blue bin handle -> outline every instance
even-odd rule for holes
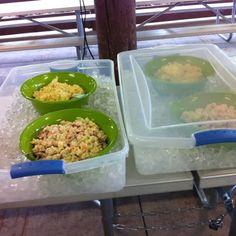
[[[194,137],[196,142],[194,146],[198,146],[210,144],[225,143],[236,142],[236,129],[217,129],[215,130],[209,130],[197,132],[193,134]]]
[[[39,160],[37,161],[32,161],[15,164],[11,166],[10,173],[12,179],[28,176],[40,175],[55,174],[65,174],[64,166],[64,162],[61,160]]]

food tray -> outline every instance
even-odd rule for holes
[[[128,138],[133,147],[136,166],[138,171],[144,175],[185,171],[234,167],[236,166],[235,153],[236,153],[235,136],[236,119],[224,119],[220,120],[214,119],[209,121],[201,120],[197,122],[183,122],[180,114],[186,110],[184,109],[198,108],[196,101],[202,101],[204,97],[207,106],[207,103],[219,102],[218,97],[225,103],[236,108],[236,75],[235,71],[228,69],[235,66],[227,55],[215,45],[207,44],[196,44],[194,45],[164,46],[147,49],[142,49],[120,53],[118,56],[119,77],[121,86],[121,97],[126,128]],[[192,56],[206,60],[210,63],[216,74],[211,74],[206,82],[205,86],[197,91],[192,91],[188,94],[177,91],[161,93],[153,84],[145,73],[145,65],[154,58],[166,57],[172,55],[177,55]],[[224,142],[231,142],[231,145],[225,145]],[[199,141],[198,139],[204,139],[204,142]],[[199,131],[202,131],[199,136]]]
[[[154,129],[163,126],[173,125],[174,122],[169,113],[173,102],[184,97],[197,93],[226,92],[236,89],[236,84],[234,75],[229,72],[217,57],[209,48],[202,46],[204,47],[188,48],[180,48],[161,50],[160,51],[154,50],[150,53],[137,52],[129,56],[135,76],[134,77],[137,90],[146,127],[149,129]],[[154,66],[159,66],[151,63],[154,59],[160,64],[164,62],[169,58],[173,60],[179,57],[186,58],[187,63],[190,64],[191,60],[201,66],[205,69],[206,78],[205,78],[199,82],[191,83],[186,85],[176,84],[171,86],[164,82],[156,79],[150,79],[147,70]],[[177,68],[170,68],[170,71]],[[188,75],[191,76],[194,72],[194,71]],[[163,62],[160,58],[164,58]],[[146,68],[148,64],[150,68]],[[183,89],[180,89],[182,85]]]
[[[62,196],[68,196],[85,193],[98,193],[118,191],[125,185],[125,160],[128,154],[128,145],[123,126],[119,105],[114,77],[113,64],[110,60],[90,60],[86,61],[58,61],[51,63],[40,64],[29,66],[17,67],[11,70],[0,89],[0,102],[1,106],[0,119],[1,123],[0,142],[1,147],[0,170],[0,179],[1,183],[0,196],[1,201],[16,201],[49,197]],[[98,87],[95,93],[91,97],[87,107],[103,112],[112,118],[118,126],[119,130],[119,135],[117,143],[111,152],[101,157],[98,161],[95,159],[87,165],[82,166],[79,173],[64,175],[54,175],[25,177],[20,179],[11,179],[9,173],[9,169],[11,165],[26,160],[21,155],[18,147],[19,135],[25,126],[31,121],[40,115],[32,107],[31,103],[22,97],[19,90],[19,86],[27,79],[42,73],[49,72],[51,68],[61,69],[72,68],[78,67],[81,72],[90,75],[96,80]]]

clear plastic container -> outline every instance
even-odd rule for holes
[[[125,135],[117,94],[114,76],[114,70],[112,61],[108,60],[94,60],[90,61],[57,61],[52,63],[48,63],[29,66],[17,67],[11,70],[8,76],[0,88],[0,102],[1,106],[0,119],[1,123],[0,138],[0,143],[2,151],[0,161],[0,180],[2,184],[0,198],[0,200],[15,201],[34,199],[45,197],[68,196],[85,193],[98,193],[118,191],[125,185],[125,164],[128,153],[128,143]],[[54,70],[74,68],[77,67],[80,71],[90,75],[97,81],[97,90],[90,98],[87,107],[103,112],[112,118],[118,126],[119,130],[119,136],[116,144],[110,153],[93,159],[89,159],[80,163],[72,163],[65,165],[66,175],[43,175],[28,177],[17,179],[10,179],[9,170],[12,165],[26,160],[22,157],[18,147],[19,135],[26,125],[35,118],[39,116],[32,106],[30,102],[23,98],[20,93],[19,88],[23,81],[36,75]]]
[[[121,97],[126,128],[128,137],[134,149],[135,160],[138,171],[142,174],[152,174],[207,169],[236,167],[235,153],[236,149],[235,140],[236,116],[236,73],[228,69],[234,66],[229,57],[215,45],[196,45],[164,46],[123,52],[118,55],[118,64],[121,89]]]

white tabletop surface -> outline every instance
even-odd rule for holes
[[[199,187],[204,188],[212,188],[222,186],[226,186],[235,185],[236,183],[236,169],[234,168],[232,169],[213,170],[204,170],[198,171],[199,179]]]
[[[126,172],[126,184],[124,188],[120,191],[116,192],[100,193],[92,194],[72,194],[68,196],[52,196],[38,199],[33,197],[29,199],[18,201],[8,201],[7,199],[0,201],[0,208],[20,207],[31,206],[65,203],[109,198],[139,195],[146,194],[166,192],[187,190],[191,190],[193,186],[193,178],[191,172],[165,174],[147,175],[149,176],[140,175],[136,170],[134,161],[133,157],[132,148],[129,155],[127,159]],[[198,171],[200,179],[200,187],[205,188],[209,188],[236,184],[236,169],[222,169],[224,170],[204,171]],[[0,103],[6,102],[1,98]]]

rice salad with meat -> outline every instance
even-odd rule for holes
[[[236,109],[231,105],[223,104],[209,103],[211,104],[207,104],[205,107],[194,109],[196,110],[190,111],[184,111],[181,116],[181,119],[185,121],[186,122],[196,122],[200,121],[219,120],[225,120],[236,119]]]
[[[32,140],[33,147],[32,151],[37,160],[60,160],[62,159],[66,162],[73,162],[82,160],[90,158],[95,156],[107,146],[107,137],[105,133],[92,121],[88,118],[84,118],[78,117],[74,122],[62,120],[59,124],[55,124],[44,127],[40,132],[37,137]]]

